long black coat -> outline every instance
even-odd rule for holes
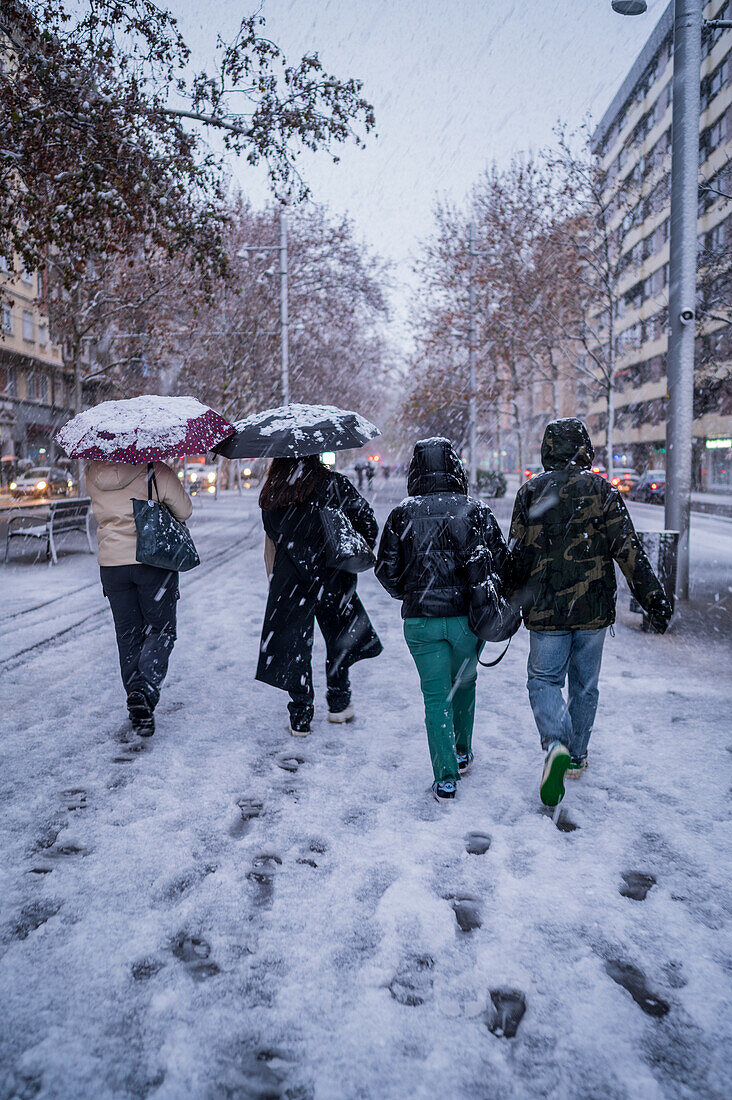
[[[467,616],[470,600],[470,587],[467,570],[467,562],[480,554],[499,578],[503,580],[507,559],[507,548],[498,524],[489,507],[467,495],[467,479],[460,461],[448,439],[435,438],[417,442],[410,466],[407,485],[410,496],[394,509],[385,524],[379,549],[376,576],[389,594],[402,601],[402,617]]]
[[[325,565],[325,542],[319,512],[325,506],[336,507],[345,513],[354,527],[373,548],[376,542],[378,527],[371,507],[346,477],[332,471],[313,497],[302,504],[262,512],[265,531],[277,547],[264,621],[256,679],[293,693],[301,693],[309,681],[314,619],[318,622],[326,644],[328,673],[333,672],[380,653],[383,647],[356,593],[356,575],[331,569]]]

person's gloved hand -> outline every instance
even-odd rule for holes
[[[660,634],[664,634],[668,627],[672,614],[672,609],[668,600],[665,596],[661,595],[650,601],[646,609],[646,613],[653,631]]]

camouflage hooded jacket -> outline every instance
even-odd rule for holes
[[[620,494],[605,479],[589,470],[594,453],[585,425],[575,417],[551,421],[544,434],[541,456],[545,471],[520,487],[515,502],[509,541],[514,587],[520,599],[525,626],[531,630],[600,629],[615,621],[616,586],[614,560],[618,563],[634,596],[656,624],[665,628],[672,610],[639,540]]]

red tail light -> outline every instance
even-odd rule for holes
[[[658,486],[657,487],[657,483],[653,482],[655,483],[651,483],[650,487],[652,490],[656,490]]]
[[[614,477],[611,483],[614,485],[618,485],[620,482],[620,478],[618,477]]]

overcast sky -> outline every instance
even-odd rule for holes
[[[364,94],[375,106],[378,135],[369,137],[366,150],[343,148],[341,163],[333,166],[324,155],[304,158],[302,164],[315,199],[351,215],[362,238],[395,265],[397,279],[408,282],[411,260],[420,239],[430,234],[435,197],[463,198],[488,162],[507,163],[515,152],[541,148],[551,140],[553,127],[559,117],[576,126],[588,112],[598,121],[669,0],[649,0],[647,15],[633,18],[615,15],[608,0],[377,0],[263,0],[268,33],[293,61],[305,52],[317,51],[327,70],[341,77],[354,76],[364,80]],[[253,10],[235,0],[167,0],[180,19],[185,37],[200,51],[201,62],[212,51],[217,33],[230,39],[243,13]],[[233,173],[256,205],[269,199],[265,174],[234,162]]]

